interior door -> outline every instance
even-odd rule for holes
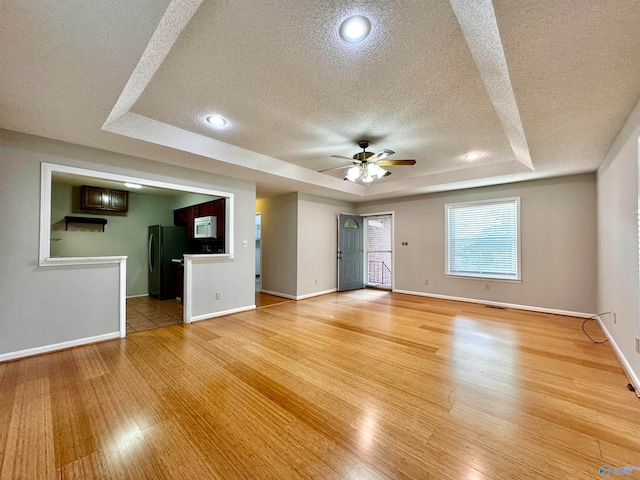
[[[364,288],[364,270],[363,266],[364,256],[363,247],[364,241],[363,218],[356,215],[339,214],[338,219],[338,291],[343,291]]]

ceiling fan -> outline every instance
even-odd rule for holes
[[[392,173],[384,169],[383,166],[402,165],[415,165],[416,160],[384,160],[396,152],[386,149],[374,154],[374,153],[366,151],[370,144],[369,140],[362,140],[357,144],[364,150],[356,154],[351,158],[339,155],[332,155],[331,157],[350,161],[353,165],[348,165],[321,170],[320,173],[342,169],[348,169],[344,179],[354,182],[360,179],[364,184],[368,184],[375,180],[388,176]]]

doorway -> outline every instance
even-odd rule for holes
[[[371,216],[365,217],[365,256],[366,260],[365,265],[366,270],[365,281],[366,286],[389,289],[392,288],[393,271],[392,232],[392,215],[387,215]]]
[[[140,296],[130,297],[126,299],[126,333],[129,334],[172,325],[183,324],[183,307],[179,299],[160,300],[149,296]]]
[[[261,213],[256,213],[255,216],[255,291],[260,293],[261,289],[261,262],[262,258],[261,239]]]

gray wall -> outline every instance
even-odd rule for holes
[[[252,248],[241,248],[242,239],[254,239],[255,184],[226,178],[151,161],[16,133],[0,130],[0,244],[5,257],[4,267],[0,276],[0,354],[55,344],[118,331],[118,266],[38,267],[40,163],[46,162],[83,168],[234,193],[236,198],[235,227],[235,259],[223,267],[214,263],[205,265],[199,270],[209,277],[233,277],[233,282],[225,292],[224,302],[216,301],[214,296],[194,297],[200,312],[213,313],[229,309],[249,307],[254,304],[254,257]]]
[[[256,204],[256,211],[262,213],[262,243],[262,270],[261,277],[263,290],[297,297],[315,294],[337,288],[337,215],[342,212],[355,212],[354,204],[306,194],[292,193],[259,200]]]
[[[214,312],[223,312],[255,305],[255,216],[254,212],[256,201],[254,189],[250,194],[235,189],[235,207],[234,258],[222,260],[215,259],[208,261],[201,260],[193,262],[192,315],[197,317]],[[221,293],[221,298],[217,301],[215,293]]]
[[[172,209],[178,209],[190,206],[208,202],[216,199],[220,197],[206,195],[188,192],[185,192],[180,196],[174,199],[173,198]],[[171,219],[171,225],[173,225],[173,216]]]
[[[267,291],[292,296],[297,296],[297,255],[298,243],[297,234],[298,230],[297,203],[298,193],[293,193],[257,200],[254,210],[262,213],[262,226],[261,236],[262,258],[261,289]],[[253,224],[255,230],[255,215]]]
[[[618,320],[614,324],[611,315],[601,315],[602,320],[637,377],[640,377],[640,356],[635,349],[635,339],[640,336],[639,286],[640,288],[638,248],[638,161],[639,157],[638,140],[640,133],[640,102],[630,117],[605,161],[598,171],[598,312],[605,312],[613,308]]]
[[[596,183],[594,174],[573,176],[419,196],[388,202],[376,202],[358,205],[358,214],[394,211],[395,233],[395,262],[394,267],[395,289],[498,302],[575,312],[595,313],[597,280],[596,257]],[[513,283],[445,277],[445,229],[444,204],[449,203],[503,198],[521,196],[522,283]],[[400,246],[405,240],[409,246]],[[488,282],[491,290],[485,289]]]
[[[298,250],[297,273],[297,295],[302,296],[337,288],[337,215],[342,213],[355,211],[355,205],[350,203],[311,195],[300,194],[298,200]]]
[[[73,205],[79,203],[80,187],[53,182],[51,203],[52,208],[51,257],[93,256],[127,256],[127,296],[148,294],[147,243],[148,225],[173,225],[173,210],[177,199],[164,196],[129,193],[129,211],[125,214],[114,214],[78,213]],[[69,224],[66,231],[64,219],[66,215],[96,216],[106,218],[108,222],[103,233],[101,225]]]

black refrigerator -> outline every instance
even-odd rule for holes
[[[188,251],[188,241],[186,229],[185,227],[155,225],[148,228],[148,251],[149,295],[160,300],[175,298],[172,286],[172,259],[178,259],[182,260],[182,255]]]

